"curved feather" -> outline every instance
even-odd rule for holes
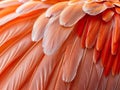
[[[0,88],[1,90],[5,90],[9,88],[9,90],[16,90],[20,89],[20,88],[25,81],[28,77],[31,73],[32,75],[32,70],[34,70],[36,65],[40,62],[44,54],[43,53],[41,42],[41,41],[39,42],[32,47],[23,57],[16,66],[11,72],[12,73],[8,73],[8,76],[1,81]],[[39,57],[38,55],[39,53]]]
[[[105,44],[105,42],[107,39],[107,35],[112,28],[112,21],[111,21],[107,23],[103,22],[101,22],[100,29],[98,33],[96,45],[96,49],[99,51],[101,51],[103,48]]]
[[[93,56],[93,49],[86,49],[84,52],[84,54],[82,58],[82,61],[79,67],[78,72],[75,79],[71,85],[71,90],[77,90],[81,89],[82,90],[86,90],[88,86],[91,76],[93,67],[93,61],[92,63],[93,57],[90,56]]]
[[[46,12],[46,17],[49,17],[59,15],[64,8],[66,7],[68,2],[62,2],[58,3],[54,5],[49,8],[48,9]]]
[[[38,17],[33,26],[32,35],[32,41],[37,41],[42,39],[45,31],[46,26],[49,20],[49,19],[45,17],[45,13],[44,13]]]
[[[70,82],[75,78],[78,68],[79,65],[82,57],[83,55],[83,50],[80,46],[80,38],[79,37],[75,37],[75,39],[67,45],[65,52],[64,60],[65,60],[63,67],[63,72],[62,79],[66,82]]]
[[[49,7],[50,5],[45,4],[39,1],[29,1],[25,3],[21,5],[21,6],[17,8],[16,13],[23,14],[29,13],[35,10],[41,9],[45,8],[44,9]]]
[[[44,51],[45,54],[50,55],[56,52],[61,46],[63,44],[70,34],[73,28],[74,27],[70,28],[66,28],[59,25],[58,17],[59,18],[58,16],[56,17],[51,18],[45,30],[45,31],[43,39],[43,46],[42,44]]]
[[[30,34],[26,36],[25,37],[18,41],[12,46],[7,49],[1,54],[0,55],[0,74],[4,71],[7,66],[9,66],[9,64],[13,62],[16,58],[20,56],[29,49],[29,47],[33,44],[30,38]]]
[[[0,8],[4,8],[9,7],[15,5],[20,5],[21,3],[16,0],[2,0],[4,1],[0,1]]]
[[[110,21],[114,15],[114,12],[113,11],[108,9],[109,10],[104,11],[102,14],[102,19],[106,22]]]
[[[92,2],[85,2],[83,6],[83,10],[84,12],[89,14],[90,15],[97,15],[101,13],[102,12],[107,9],[107,6],[106,5],[102,3]]]
[[[79,20],[85,16],[85,13],[82,9],[82,7],[83,3],[79,3],[77,4],[69,5],[61,12],[60,16],[60,20],[59,20],[61,25],[65,26],[66,27],[70,27],[76,24]],[[71,13],[71,11],[72,11],[72,12]]]
[[[111,52],[114,56],[117,52],[119,44],[120,38],[120,25],[119,27],[120,23],[120,16],[117,14],[115,14],[114,19],[115,17],[114,22],[113,29],[112,38],[111,51]]]
[[[92,48],[95,44],[95,42],[97,38],[98,30],[99,32],[99,27],[101,23],[101,20],[98,19],[98,17],[94,17],[91,21],[89,25],[86,39],[86,47],[88,48]]]
[[[90,90],[97,90],[99,83],[103,73],[103,68],[101,64],[100,63],[100,62],[96,64],[94,64],[91,77],[90,76],[89,84],[87,89]]]
[[[11,21],[17,18],[18,16],[19,18],[19,15],[15,13],[11,13],[7,15],[2,17],[1,19],[0,17],[0,26],[4,25],[5,24],[10,21]]]
[[[60,57],[57,56],[57,52],[56,54],[49,56],[45,55],[38,67],[34,74],[33,73],[33,78],[31,79],[29,89],[34,90],[45,90],[45,87],[47,87],[47,84],[49,79],[52,74],[53,71],[54,73],[54,69],[57,64],[59,60],[58,58]]]
[[[8,40],[16,36],[21,34],[21,33],[30,31],[30,27],[31,29],[35,19],[30,19],[32,20],[28,19],[30,20],[23,20],[22,22],[16,23],[15,22],[14,26],[7,26],[7,24],[5,28],[5,25],[2,29],[3,31],[4,29],[4,31],[0,33],[0,46],[6,42]]]
[[[116,85],[119,79],[119,75],[114,76],[114,78],[110,73],[107,85],[106,90],[116,90],[115,87],[116,89]]]

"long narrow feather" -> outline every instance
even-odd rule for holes
[[[64,59],[65,61],[63,67],[63,72],[62,79],[66,82],[70,82],[75,78],[78,68],[79,65],[82,57],[83,55],[83,50],[80,46],[80,41],[81,41],[79,37],[75,37],[75,39],[67,45],[67,47],[65,53]]]
[[[119,75],[117,75],[113,77],[111,73],[109,76],[109,77],[107,85],[106,90],[116,90],[115,87],[116,89],[116,85],[119,79]]]
[[[14,61],[14,60],[25,52],[26,52],[26,49],[27,51],[32,44],[32,42],[30,38],[30,34],[26,36],[22,39],[18,41],[13,45],[7,49],[1,54],[0,55],[0,75],[5,69],[6,68],[8,67],[6,66],[10,66],[8,65]]]
[[[7,26],[6,24],[6,29],[4,26],[2,30],[4,30],[4,31],[0,33],[0,46],[6,42],[8,40],[24,32],[26,32],[30,31],[30,29],[33,25],[35,19],[31,19],[33,20],[24,20],[21,22],[14,24],[14,26]]]
[[[39,42],[32,47],[23,57],[16,66],[17,67],[13,67],[15,68],[9,73],[8,74],[7,78],[4,78],[2,82],[0,84],[0,88],[1,90],[5,90],[9,88],[9,90],[16,90],[20,89],[20,88],[25,81],[35,68],[35,67],[41,60],[44,54],[43,53],[41,42],[41,41]],[[39,53],[39,57],[38,55]]]
[[[56,52],[56,54],[49,56],[45,55],[38,67],[34,74],[33,75],[33,76],[30,82],[31,82],[29,88],[32,90],[45,90],[45,87],[47,87],[47,84],[49,79],[51,75],[54,70],[55,67],[59,62],[58,63],[59,59],[57,58],[60,58],[56,55],[58,55]]]
[[[102,77],[103,69],[102,64],[101,66],[100,62],[96,64],[94,64],[92,74],[90,78],[89,84],[87,89],[90,90],[97,90],[101,77]]]
[[[71,85],[71,90],[77,90],[81,89],[82,90],[86,90],[88,86],[89,81],[91,77],[93,66],[93,61],[92,63],[93,58],[91,57],[93,54],[93,49],[88,49],[90,50],[86,49],[84,52],[84,56],[82,57],[82,61],[79,67],[78,72],[78,73],[75,79]]]
[[[9,7],[15,5],[20,5],[21,3],[19,1],[15,0],[4,0],[0,2],[0,8],[4,8]]]
[[[39,1],[29,1],[25,3],[24,4],[17,8],[16,13],[23,14],[29,13],[36,10],[41,9],[45,8],[43,9],[45,9],[49,7],[51,5],[48,5]]]

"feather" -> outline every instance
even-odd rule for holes
[[[115,90],[120,90],[120,76],[119,74],[118,82],[117,82]]]
[[[66,27],[70,27],[76,24],[79,20],[85,16],[85,13],[82,9],[82,7],[83,3],[79,3],[77,4],[69,5],[61,12],[60,16],[60,20],[59,20],[61,25],[65,26]],[[72,11],[72,12],[71,13],[71,11]]]
[[[17,5],[21,5],[21,3],[16,0],[3,0],[5,1],[0,1],[0,8],[4,8]]]
[[[86,47],[88,48],[92,48],[95,44],[96,38],[97,40],[97,36],[99,29],[99,27],[101,23],[101,19],[100,21],[97,16],[93,18],[90,23],[88,29],[86,40]]]
[[[57,56],[57,52],[56,54],[49,56],[45,55],[38,67],[34,74],[33,73],[33,77],[30,82],[31,82],[29,88],[29,89],[34,90],[45,90],[45,88],[47,85],[49,79],[52,74],[52,72],[53,72],[55,67],[57,64],[59,60],[58,58],[60,57]]]
[[[84,54],[82,58],[82,61],[79,67],[77,75],[75,79],[71,85],[71,90],[77,90],[81,89],[82,90],[86,90],[88,86],[89,81],[91,77],[93,66],[93,61],[92,63],[93,58],[90,56],[93,56],[93,49],[86,49],[84,52]]]
[[[17,6],[13,6],[0,10],[0,18],[4,17],[4,16],[9,14],[15,11],[16,9],[19,5],[15,5]]]
[[[15,13],[11,13],[7,15],[2,17],[1,19],[0,17],[0,26],[1,26],[9,22],[10,21],[11,21],[17,18],[18,16],[19,18],[19,15]]]
[[[85,15],[85,17],[78,21],[78,22],[75,27],[76,30],[79,36],[81,37],[85,28],[86,23],[87,21],[87,17]]]
[[[9,87],[9,90],[18,90],[26,80],[31,73],[32,75],[32,71],[36,68],[35,67],[41,60],[44,54],[43,55],[41,41],[39,42],[32,47],[22,58],[19,62],[9,74],[8,72],[8,76],[6,78],[2,79],[4,81],[1,81],[0,88],[2,90],[7,90]],[[38,55],[39,53],[39,57]]]
[[[107,90],[118,90],[116,89],[115,89],[119,78],[119,75],[114,76],[114,78],[110,73],[109,77],[106,89]]]
[[[93,62],[96,63],[98,62],[96,61],[99,61],[101,53],[101,52],[96,50],[96,48],[94,48],[93,57]]]
[[[8,40],[16,36],[21,34],[21,33],[30,31],[30,27],[31,28],[33,24],[35,19],[30,19],[32,20],[28,19],[30,20],[24,20],[26,19],[22,20],[22,22],[20,21],[19,23],[15,23],[14,21],[14,26],[9,25],[11,26],[8,25],[8,24],[2,28],[1,29],[3,32],[0,33],[0,47],[2,45]]]
[[[20,56],[29,49],[29,48],[32,44],[32,42],[30,38],[30,34],[26,36],[25,37],[18,41],[13,45],[11,46],[2,53],[0,55],[0,74],[4,71],[7,66],[10,66],[8,65],[14,61],[14,60]]]
[[[112,39],[112,43],[111,48],[111,52],[114,56],[117,52],[118,48],[119,44],[118,46],[120,39],[120,25],[119,27],[120,23],[120,16],[117,14],[115,14],[115,15],[114,19],[115,17],[114,22],[113,28]]]
[[[29,13],[36,10],[41,9],[45,9],[49,7],[50,5],[45,4],[39,1],[29,1],[25,3],[24,4],[17,8],[16,13],[23,14]]]
[[[102,51],[101,57],[102,59],[102,63],[104,67],[107,65],[109,56],[111,53],[110,54],[111,48],[111,38],[112,34],[111,36],[112,32],[113,31],[109,31],[107,39],[104,47]]]
[[[105,76],[108,76],[110,72],[110,71],[112,68],[115,58],[116,57],[110,54],[108,60],[108,62],[105,68],[104,67],[104,72]]]
[[[104,4],[107,8],[111,8],[115,7],[113,3],[111,2],[104,2]]]
[[[100,29],[98,33],[96,45],[96,49],[99,51],[101,51],[103,48],[107,39],[107,36],[109,32],[112,28],[112,22],[111,21],[107,23],[103,22],[101,22]]]
[[[99,86],[98,84],[97,90],[106,90],[107,83],[108,79],[109,78],[104,76],[106,75],[102,74],[102,76],[99,82]]]
[[[42,39],[45,31],[45,28],[49,20],[49,19],[45,17],[45,14],[43,14],[39,16],[35,22],[33,26],[32,35],[32,41],[37,41]]]
[[[119,14],[120,14],[120,8],[119,7],[115,7],[116,12]]]
[[[75,78],[79,65],[81,61],[81,59],[83,55],[83,50],[80,46],[80,38],[79,37],[75,37],[75,38],[72,42],[68,43],[67,47],[66,47],[64,59],[65,61],[63,67],[63,72],[62,79],[66,82],[70,82]]]
[[[106,10],[106,11],[102,13],[102,19],[106,22],[110,21],[114,15],[114,12],[111,10],[110,9]]]
[[[57,79],[54,90],[70,90],[67,88],[69,88],[67,84],[62,80],[62,71],[63,67],[62,67],[58,75]]]
[[[91,90],[97,90],[98,85],[102,76],[103,71],[103,67],[101,66],[100,61],[98,64],[94,64],[92,74],[90,78],[88,88],[86,89]]]
[[[67,90],[64,82],[63,81],[61,75],[62,77],[62,71],[63,67],[62,69],[63,59],[63,52],[61,52],[60,56],[61,54],[60,58],[61,60],[60,61],[56,66],[52,75],[51,76],[50,80],[49,78],[48,87],[47,86],[46,90],[53,90],[51,89],[58,90]]]
[[[102,3],[92,2],[85,2],[83,6],[83,10],[84,12],[89,14],[90,15],[97,15],[101,13],[102,12],[107,9],[107,6],[106,5]]]
[[[52,6],[47,10],[45,15],[47,16],[45,17],[49,17],[59,15],[64,8],[66,7],[68,2],[62,2],[58,3]]]
[[[120,60],[119,62],[120,58],[120,46],[119,49],[117,50],[119,50],[115,58],[112,68],[112,74],[114,75],[119,73],[120,71]]]
[[[71,4],[76,4],[76,3],[79,3],[80,0],[70,0],[69,3],[68,3],[70,6]],[[82,1],[82,0],[81,0]],[[84,1],[84,0],[83,1]]]
[[[60,26],[58,21],[58,17],[55,17],[51,18],[47,26],[46,27],[43,39],[43,46],[42,44],[44,51],[44,53],[48,55],[50,55],[56,52],[62,45],[68,37],[70,34],[73,28],[74,27],[70,28],[67,28]]]

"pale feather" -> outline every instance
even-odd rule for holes
[[[58,61],[60,60],[56,58],[58,58],[57,54],[56,54],[49,56],[45,55],[38,67],[33,75],[33,77],[30,82],[30,86],[29,89],[34,90],[45,90],[45,87],[47,87],[47,84],[49,79],[52,74],[53,71],[54,73],[55,65],[56,67],[57,63],[60,63]]]
[[[11,13],[1,18],[0,19],[0,26],[1,26],[9,22],[10,21],[11,21],[17,18],[18,16],[19,18],[19,15],[15,13]]]
[[[92,74],[90,78],[89,84],[87,89],[90,90],[97,90],[99,83],[103,73],[103,68],[101,64],[99,64],[102,62],[100,62],[96,64],[94,64]]]
[[[21,3],[16,0],[2,0],[4,1],[0,1],[0,8],[4,8],[15,5],[20,5]]]
[[[51,5],[48,5],[39,1],[29,1],[23,4],[17,8],[16,13],[23,14],[25,14],[39,9],[44,9],[49,7]]]
[[[109,78],[105,76],[104,73],[103,73],[98,86],[97,89],[98,90],[106,90],[107,83],[108,79]]]
[[[45,14],[43,14],[39,16],[35,22],[33,26],[32,35],[32,41],[38,41],[42,39],[43,37],[43,35],[45,31],[46,26],[49,20],[49,19],[45,17]]]
[[[86,90],[88,86],[90,78],[91,78],[91,76],[93,68],[93,63],[92,59],[94,59],[90,56],[93,56],[93,49],[86,49],[84,52],[84,54],[82,58],[82,61],[79,67],[77,75],[74,81],[73,80],[73,84],[71,84],[71,90],[77,90],[81,89],[82,90]]]
[[[68,37],[70,34],[73,28],[74,27],[70,28],[66,28],[59,25],[58,17],[59,18],[58,16],[56,17],[51,18],[45,30],[44,36],[43,39],[43,46],[42,44],[44,51],[44,53],[48,55],[50,55],[56,52],[62,45]]]
[[[69,5],[61,12],[60,17],[60,21],[59,19],[60,24],[66,27],[70,27],[76,24],[79,20],[85,16],[85,13],[82,9],[83,3],[76,3],[78,4]]]
[[[101,13],[102,12],[107,9],[107,6],[106,5],[102,3],[90,2],[85,2],[83,6],[83,11],[88,14],[91,15],[97,15]]]
[[[80,38],[76,36],[74,40],[72,42],[68,43],[67,48],[66,46],[65,54],[64,58],[65,62],[63,66],[63,73],[62,77],[63,81],[68,82],[72,82],[70,81],[74,80],[75,77],[77,73],[78,67],[81,61],[81,59],[83,55],[83,50],[80,46]]]
[[[49,8],[48,9],[46,12],[46,17],[50,17],[55,16],[60,14],[62,10],[66,7],[68,2],[60,2],[54,5]]]

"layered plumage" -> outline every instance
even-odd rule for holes
[[[119,0],[65,0],[30,0],[6,0],[4,1],[0,1],[0,90],[119,90],[120,78],[119,71],[120,73],[120,46],[119,48],[120,42],[120,25],[120,4]]]

